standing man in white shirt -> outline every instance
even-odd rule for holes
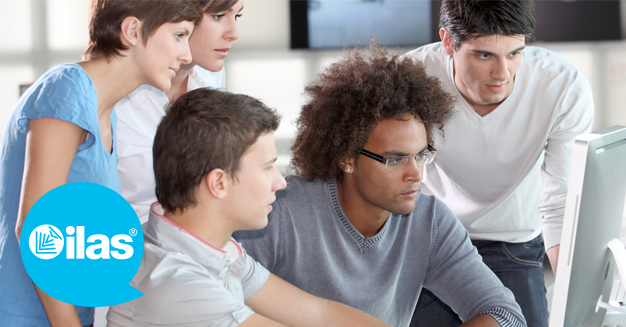
[[[529,326],[547,326],[547,309],[542,262],[546,250],[552,266],[556,268],[574,139],[577,135],[590,131],[594,110],[590,85],[579,70],[566,60],[551,51],[526,45],[534,30],[535,22],[534,6],[532,0],[510,1],[443,0],[440,16],[440,42],[421,47],[404,55],[425,65],[427,73],[440,79],[444,89],[456,97],[455,113],[446,125],[446,133],[436,132],[433,139],[438,146],[438,154],[433,164],[425,167],[423,191],[442,200],[463,223],[484,261],[515,295]],[[429,292],[422,292],[411,326],[459,325],[457,315]]]
[[[165,93],[147,85],[143,85],[118,103],[115,109],[118,117],[117,141],[118,147],[117,152],[119,157],[118,170],[122,186],[122,195],[133,207],[142,222],[147,220],[151,204],[156,201],[152,159],[152,146],[157,127],[165,113],[164,107],[188,91],[204,87],[209,87],[221,90],[225,89],[224,61],[233,43],[239,37],[236,21],[242,14],[243,0],[198,0],[204,8],[204,16],[202,22],[195,29],[188,43],[192,54],[192,63],[185,65],[181,65],[179,70],[173,69],[172,87]]]

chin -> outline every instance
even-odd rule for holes
[[[202,64],[198,64],[200,67],[208,71],[216,73],[222,70],[224,66],[224,60],[222,60],[218,62],[210,62],[205,65]]]
[[[406,215],[412,213],[415,209],[415,203],[412,204],[414,205],[408,206],[404,205],[400,206],[397,206],[391,210],[387,210],[394,214],[399,215]]]
[[[166,91],[168,91],[171,87],[171,80],[166,81],[168,82],[156,83],[151,85],[158,89],[165,92]]]
[[[259,219],[249,226],[248,230],[259,230],[263,229],[267,226],[268,222],[267,214],[266,214],[261,218]]]

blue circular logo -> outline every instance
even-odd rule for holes
[[[144,295],[129,284],[137,271],[143,255],[143,234],[139,220],[133,209],[123,197],[109,188],[94,183],[70,183],[53,189],[40,198],[30,210],[23,225],[20,242],[21,255],[27,272],[35,284],[46,293],[56,299],[71,304],[90,307],[114,305],[132,300]]]
[[[45,260],[54,258],[62,251],[64,244],[64,240],[63,235],[58,228],[54,226],[45,224],[47,225],[41,225],[32,231],[29,238],[29,246],[32,253],[37,257]]]

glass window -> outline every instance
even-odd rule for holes
[[[4,127],[9,116],[20,95],[20,84],[31,84],[34,80],[34,73],[32,67],[25,65],[8,65],[6,66],[0,66],[0,87],[0,131],[4,131]],[[0,133],[0,140],[2,136]],[[0,3],[4,3],[1,0]]]
[[[20,0],[0,1],[0,12],[4,13],[2,19],[0,19],[0,28],[3,32],[0,35],[0,52],[14,52],[27,51],[32,48],[32,30],[31,7],[31,2]]]
[[[83,51],[86,49],[88,40],[87,19],[88,6],[89,2],[84,0],[47,0],[47,24],[48,22],[47,34],[50,50],[73,50],[77,49]]]
[[[295,133],[295,126],[294,122],[297,118],[304,101],[303,96],[293,96],[303,94],[303,86],[306,82],[306,60],[302,58],[249,59],[242,59],[228,58],[226,65],[226,77],[227,85],[226,89],[230,92],[247,94],[261,100],[268,106],[276,109],[282,117],[280,128],[275,132],[275,137],[292,137]]]

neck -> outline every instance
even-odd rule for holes
[[[370,237],[376,235],[382,228],[389,217],[390,212],[383,209],[367,201],[359,195],[358,189],[351,179],[349,175],[344,175],[343,179],[337,179],[338,196],[339,202],[343,211],[354,227],[365,237]]]
[[[188,82],[189,74],[195,65],[196,64],[190,64],[188,65],[181,65],[180,69],[177,73],[175,79],[172,79],[172,83],[171,88],[167,91],[165,93],[169,100],[173,102],[188,91]]]
[[[476,104],[470,101],[466,96],[462,94],[462,96],[466,102],[479,116],[483,117],[489,114],[495,110],[501,103],[481,105]]]
[[[214,210],[210,210],[207,205],[199,204],[184,211],[170,212],[166,211],[163,215],[179,226],[191,232],[206,242],[216,247],[224,248],[234,231],[228,225],[223,222],[227,221],[218,217],[222,216]]]
[[[97,94],[98,117],[109,117],[116,103],[125,97],[141,85],[141,79],[136,76],[139,74],[133,74],[138,68],[131,66],[129,61],[119,57],[115,57],[108,61],[104,58],[98,58],[78,63],[91,79]]]

